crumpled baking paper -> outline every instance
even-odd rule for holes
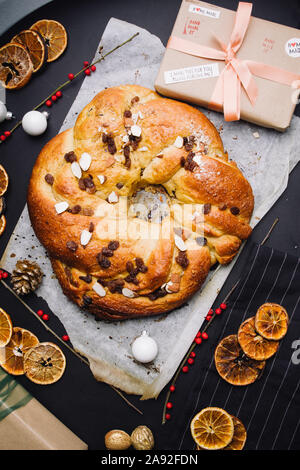
[[[17,258],[24,258],[30,256],[40,264],[46,276],[37,293],[47,301],[50,308],[63,323],[75,349],[88,358],[92,372],[97,379],[113,385],[129,393],[140,395],[145,399],[156,397],[174,374],[218,293],[226,279],[234,263],[226,267],[220,267],[210,275],[202,289],[185,305],[169,314],[147,319],[138,319],[112,323],[101,321],[96,322],[93,316],[81,310],[64,296],[58,282],[53,275],[50,263],[43,248],[35,237],[28,216],[27,207],[25,207],[1,261],[1,266],[9,271],[13,270]],[[252,227],[256,224],[270,208],[287,186],[289,172],[299,160],[296,150],[300,127],[300,118],[294,117],[287,133],[281,134],[275,131],[258,127],[245,122],[225,123],[222,115],[211,111],[203,110],[220,131],[224,144],[231,158],[235,160],[251,184],[255,195],[255,209],[252,219]],[[142,85],[153,89],[154,82],[164,51],[164,47],[159,39],[145,30],[129,23],[112,18],[108,23],[96,52],[95,59],[99,57],[99,46],[103,44],[104,54],[139,30],[139,36],[125,46],[112,54],[97,67],[97,71],[85,80],[63,124],[61,131],[73,126],[78,114],[94,95],[104,88],[129,83]],[[143,365],[134,361],[131,352],[131,343],[144,329],[158,342],[159,354],[152,365]]]

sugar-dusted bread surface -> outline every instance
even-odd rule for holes
[[[28,192],[28,204],[31,221],[38,238],[48,251],[54,271],[66,295],[79,305],[103,319],[116,320],[153,315],[169,311],[181,305],[201,287],[212,265],[216,263],[226,264],[232,260],[242,243],[252,233],[249,223],[254,203],[250,185],[234,162],[230,161],[215,127],[202,113],[189,105],[161,97],[151,90],[132,84],[102,90],[82,111],[74,127],[54,137],[42,150],[33,169]],[[159,198],[167,208],[167,212],[158,220],[140,217],[130,206],[139,193],[156,192]],[[63,212],[61,202],[67,203]]]

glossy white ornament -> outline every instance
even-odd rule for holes
[[[22,126],[24,131],[28,134],[32,136],[37,136],[43,134],[47,128],[47,121],[48,113],[42,113],[38,111],[28,111],[24,116],[22,120]]]
[[[141,336],[135,339],[132,344],[132,353],[135,359],[139,362],[144,363],[148,363],[154,360],[158,353],[158,347],[156,341],[148,335],[147,331],[143,331]]]
[[[4,120],[8,120],[12,119],[12,113],[8,111],[6,106],[1,100],[0,102],[0,123],[4,121]]]

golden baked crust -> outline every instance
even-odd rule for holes
[[[229,161],[218,132],[213,125],[201,112],[186,104],[160,97],[155,92],[139,86],[125,85],[101,91],[85,108],[78,117],[74,127],[54,137],[42,150],[33,169],[28,192],[28,206],[33,228],[49,254],[54,271],[66,295],[79,305],[103,319],[114,320],[153,315],[169,311],[179,306],[201,287],[212,265],[216,262],[223,264],[230,262],[237,252],[243,239],[251,234],[249,223],[253,208],[253,194],[250,186],[234,162]],[[124,201],[134,201],[136,194],[157,187],[169,207],[161,222],[142,220],[124,206]],[[78,169],[78,163],[84,153],[92,158],[87,167],[81,162],[85,171]],[[55,205],[66,200],[68,209],[58,214]],[[83,246],[82,235],[83,231],[92,238]]]

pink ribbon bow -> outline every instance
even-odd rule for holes
[[[254,79],[253,75],[287,85],[292,85],[296,80],[300,80],[300,76],[289,71],[258,62],[247,60],[241,60],[235,56],[242,44],[251,18],[252,4],[248,3],[240,2],[236,14],[234,27],[231,36],[230,40],[227,46],[217,38],[216,38],[222,50],[220,50],[194,43],[175,36],[171,36],[168,42],[167,47],[193,56],[224,61],[226,64],[219,77],[214,90],[209,106],[214,109],[221,110],[223,105],[224,116],[226,121],[240,120],[240,105],[241,85],[242,85],[252,105],[255,104],[258,94],[258,89]]]

